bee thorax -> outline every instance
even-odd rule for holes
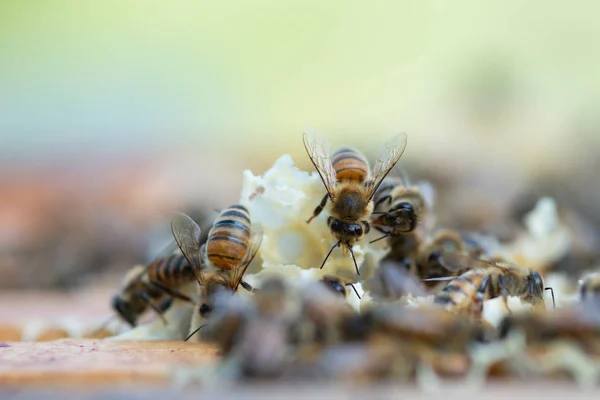
[[[368,204],[365,200],[365,198],[360,191],[352,188],[344,190],[340,193],[336,201],[332,203],[331,214],[336,216],[340,219],[346,219],[351,220],[360,219],[366,211]]]

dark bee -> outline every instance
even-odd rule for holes
[[[171,256],[157,259],[146,266],[138,266],[131,269],[124,279],[120,291],[112,298],[112,307],[119,316],[131,326],[136,326],[138,318],[150,307],[161,316],[170,304],[169,298],[176,298],[186,301],[192,301],[189,297],[179,292],[179,288],[186,284],[194,281],[195,277],[192,267],[183,255],[171,255]]]

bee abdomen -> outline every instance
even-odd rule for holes
[[[224,210],[218,218],[210,232],[206,245],[206,255],[209,261],[219,268],[226,269],[230,269],[238,265],[245,255],[249,244],[251,231],[250,226],[250,219],[248,211],[244,206],[239,205],[235,205]]]
[[[173,255],[168,257],[157,260],[148,268],[148,274],[151,279],[159,281],[168,286],[178,286],[188,282],[194,279],[194,274],[191,266],[183,255]]]
[[[366,180],[369,173],[369,166],[366,157],[356,150],[349,148],[340,148],[333,153],[331,161],[333,167],[336,172],[337,179],[338,181],[347,180],[354,181],[362,183]]]

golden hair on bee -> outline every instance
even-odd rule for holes
[[[372,170],[364,155],[357,150],[346,147],[341,147],[332,153],[330,143],[317,132],[306,130],[303,135],[304,146],[326,189],[326,193],[320,203],[315,209],[312,216],[308,218],[307,223],[320,214],[326,206],[329,200],[329,216],[326,223],[337,241],[332,247],[322,263],[322,269],[334,248],[342,246],[342,251],[346,254],[350,252],[354,262],[357,274],[360,274],[352,248],[355,243],[363,238],[370,230],[369,219],[373,210],[373,196],[385,177],[398,161],[406,148],[407,137],[404,133],[396,135],[386,142],[382,149],[383,156],[377,160]]]

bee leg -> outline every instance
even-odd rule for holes
[[[305,222],[309,223],[313,220],[312,219],[316,217],[322,212],[326,205],[328,197],[329,196],[327,192],[325,195],[318,206],[315,209],[312,216]]]
[[[173,298],[171,297],[169,297],[159,303],[159,307],[162,311],[163,313],[167,311],[169,309],[173,302]]]
[[[509,314],[513,314],[509,307],[508,304],[508,293],[507,284],[506,280],[504,276],[500,275],[499,278],[499,282],[501,290],[501,296],[505,305],[506,308]]]
[[[193,300],[189,297],[181,293],[166,286],[160,282],[155,280],[150,280],[150,283],[154,286],[160,290],[173,297],[185,301],[189,302],[193,302]]]
[[[380,205],[385,203],[385,202],[389,203],[386,205],[390,206],[392,203],[392,199],[391,195],[387,195],[379,199],[378,200],[378,201],[374,203],[374,209],[378,209],[380,206]],[[383,212],[373,212],[373,214],[387,214],[389,213]]]
[[[142,299],[157,313],[162,320],[165,325],[169,325],[166,319],[163,314],[163,310],[145,293],[142,293],[141,296]]]
[[[490,280],[490,276],[488,274],[482,281],[475,295],[475,299],[473,305],[473,311],[476,318],[478,320],[482,319],[483,309],[483,305],[485,298],[487,290],[488,285]]]

